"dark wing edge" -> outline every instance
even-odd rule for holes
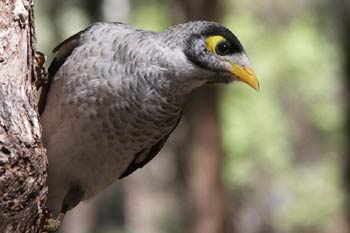
[[[53,60],[48,69],[48,78],[44,85],[43,84],[38,104],[38,111],[40,115],[42,114],[45,108],[47,97],[53,78],[54,77],[56,73],[64,63],[69,56],[70,56],[74,49],[80,45],[80,39],[82,34],[91,28],[91,26],[73,35],[62,42],[57,46],[54,48],[53,52],[55,56]]]
[[[141,151],[136,154],[134,159],[133,160],[128,166],[119,178],[120,179],[124,178],[132,173],[136,170],[143,167],[155,157],[159,152],[162,148],[172,132],[173,132],[179,123],[182,116],[182,111],[174,127],[170,132],[170,133],[163,138],[159,141],[153,146],[151,148],[148,153],[142,161],[138,161],[139,157],[144,153],[146,149],[141,150]]]

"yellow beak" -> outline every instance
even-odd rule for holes
[[[232,63],[230,72],[234,75],[241,81],[242,81],[247,84],[253,88],[258,92],[260,88],[259,85],[259,83],[255,74],[254,71],[246,67],[243,67],[236,64],[233,64]]]

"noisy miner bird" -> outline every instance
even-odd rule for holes
[[[127,176],[150,161],[160,150],[180,120],[187,94],[204,84],[219,83],[229,83],[236,80],[244,82],[258,91],[259,85],[243,46],[231,31],[215,22],[197,21],[173,26],[160,33],[136,29],[121,23],[97,23],[65,40],[54,49],[55,58],[49,68],[49,79],[43,89],[39,103],[39,110],[41,114],[44,147],[46,147],[49,161],[48,182],[48,207],[56,214],[62,216],[81,201],[90,198],[116,181]]]

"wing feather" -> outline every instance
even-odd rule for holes
[[[129,175],[139,168],[141,168],[149,162],[157,155],[164,145],[170,135],[174,130],[177,126],[180,121],[182,115],[182,111],[175,125],[172,129],[169,134],[168,134],[159,141],[148,150],[144,149],[137,153],[132,161],[128,166],[126,169],[119,178],[120,179],[121,179]],[[144,157],[145,158],[140,161],[140,157],[142,158],[143,155]],[[149,153],[145,156],[144,156],[144,152]]]
[[[54,48],[53,52],[55,56],[53,60],[48,69],[48,79],[44,84],[42,87],[38,105],[38,110],[40,115],[42,114],[45,108],[47,96],[54,76],[70,55],[72,54],[73,50],[81,45],[81,43],[80,39],[82,34],[91,28],[92,27],[89,27],[73,35],[62,42],[57,46]]]

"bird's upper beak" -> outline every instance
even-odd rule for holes
[[[257,91],[259,91],[259,83],[255,74],[253,70],[247,67],[243,67],[237,64],[233,63],[231,65],[230,73],[231,73],[237,77],[240,81],[242,81],[247,84],[253,88]]]

